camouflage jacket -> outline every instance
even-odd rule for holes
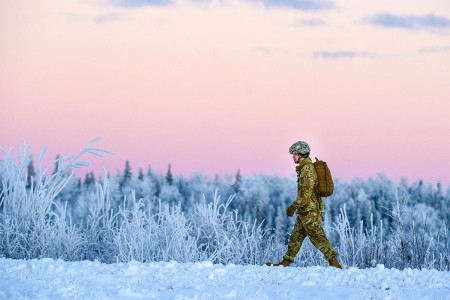
[[[311,158],[308,157],[301,163],[296,167],[298,188],[297,197],[293,203],[297,209],[298,213],[304,213],[308,212],[313,211],[323,214],[324,209],[322,200],[317,193],[317,187],[318,181],[316,172],[313,164]]]

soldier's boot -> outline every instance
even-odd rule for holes
[[[333,258],[329,260],[330,267],[331,266],[335,267],[341,269],[342,269],[342,267],[336,258]]]
[[[284,258],[282,258],[284,259],[280,262],[276,264],[269,262],[266,263],[267,266],[281,266],[288,267],[292,262],[291,260]]]

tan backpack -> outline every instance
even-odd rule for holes
[[[332,195],[334,190],[334,185],[330,170],[328,167],[326,162],[320,160],[319,161],[317,157],[315,157],[316,161],[313,163],[317,176],[318,180],[318,184],[317,189],[319,196],[324,197],[328,197]]]

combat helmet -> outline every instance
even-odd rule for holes
[[[294,154],[296,153],[303,157],[308,157],[311,149],[307,143],[303,141],[299,141],[295,143],[289,148],[289,152],[290,154]]]

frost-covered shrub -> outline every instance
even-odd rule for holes
[[[86,154],[100,155],[109,151],[92,147],[92,144],[98,139],[94,139],[86,145],[84,149],[75,155],[58,158],[47,165],[43,164],[46,148],[41,152],[37,164],[36,177],[31,176],[29,167],[33,159],[30,149],[25,143],[17,155],[12,154],[11,150],[0,148],[4,155],[0,160],[0,165],[2,184],[0,203],[0,250],[5,256],[15,258],[32,258],[49,257],[73,259],[80,259],[82,255],[82,241],[79,230],[72,224],[71,219],[66,213],[66,206],[55,206],[55,200],[73,176],[73,169],[88,165],[88,162],[81,160],[82,156]]]
[[[103,184],[96,184],[96,198],[89,202],[89,214],[86,219],[85,226],[82,221],[80,226],[84,236],[85,242],[85,259],[93,260],[96,259],[105,262],[114,262],[118,254],[118,250],[115,243],[117,222],[116,221],[117,215],[111,207],[109,184],[108,180],[104,179]]]
[[[234,196],[229,197],[225,203],[220,204],[220,196],[215,193],[213,201],[208,203],[204,197],[202,202],[196,205],[192,217],[194,228],[197,232],[199,250],[201,253],[201,259],[206,259],[220,263],[227,263],[231,262],[245,264],[251,264],[262,263],[264,258],[268,258],[267,249],[273,239],[267,231],[263,230],[261,224],[257,224],[256,222],[250,223],[240,220],[237,211],[228,211],[229,206],[233,200]]]
[[[121,261],[137,260],[142,261],[166,261],[175,260],[181,262],[191,262],[207,260],[217,263],[261,264],[268,256],[267,252],[272,238],[258,226],[238,220],[236,211],[226,210],[234,197],[230,197],[226,203],[220,203],[220,197],[216,193],[213,200],[208,203],[204,197],[202,202],[198,203],[188,218],[181,210],[179,205],[171,207],[166,204],[159,203],[159,209],[156,214],[152,214],[150,209],[145,209],[142,201],[132,198],[133,203],[131,210],[121,209],[117,217],[121,220],[117,231],[116,242],[119,252],[117,259]]]
[[[350,224],[345,205],[341,210],[338,220],[333,226],[339,237],[339,243],[337,243],[337,251],[344,266],[363,267],[371,267],[380,264],[401,269],[406,268],[435,268],[443,270],[449,270],[449,244],[448,224],[444,220],[438,232],[430,232],[427,222],[427,210],[431,215],[435,210],[429,210],[423,206],[421,211],[411,211],[409,196],[400,196],[397,192],[394,200],[387,212],[392,219],[389,229],[390,233],[386,238],[382,219],[379,223],[379,227],[375,226],[372,217],[368,228],[362,220],[357,227]]]
[[[339,216],[338,222],[334,223],[334,229],[339,235],[339,242],[336,249],[339,255],[339,258],[343,266],[362,267],[373,267],[382,262],[383,253],[382,226],[382,221],[380,224],[380,230],[373,223],[373,219],[371,219],[370,228],[364,227],[363,221],[360,221],[359,226],[354,227],[350,224],[345,206],[344,205]]]

